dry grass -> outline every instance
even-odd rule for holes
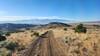
[[[33,34],[29,31],[24,31],[26,32],[13,33],[8,37],[7,38],[8,40],[12,42],[16,42],[21,46],[26,46],[30,44],[34,37],[35,36],[30,36]]]
[[[53,29],[55,28],[51,29],[41,29],[33,30],[33,32],[30,31],[32,30],[28,30],[24,32],[10,34],[12,35],[8,37],[8,40],[11,41],[17,42],[20,44],[18,45],[28,46],[36,36],[32,35],[34,36],[30,36],[35,32],[39,32],[40,35],[49,30],[53,30],[54,32],[55,38],[59,39],[63,42],[64,42],[64,44],[67,46],[65,47],[69,49],[67,50],[66,50],[69,56],[79,56],[77,55],[82,56],[88,56],[86,55],[91,56],[100,56],[100,29],[88,29],[88,31],[85,35],[85,33],[75,33],[74,30],[70,29],[70,28],[66,30],[68,31],[62,30],[65,28],[62,28],[58,27],[60,28],[57,28]],[[66,41],[68,42],[66,43],[65,44]]]

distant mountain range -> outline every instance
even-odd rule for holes
[[[71,23],[73,21],[61,19],[31,19],[29,20],[23,20],[11,21],[1,21],[0,23],[11,23],[24,24],[47,24],[51,22],[58,22],[67,23]]]
[[[80,23],[75,21],[61,19],[30,19],[28,20],[24,20],[10,21],[0,21],[0,32],[1,30],[3,31],[7,30],[5,31],[10,30],[14,30],[24,28],[33,27],[38,26],[42,26],[43,24],[44,28],[46,25],[47,27],[50,26],[71,26],[66,24],[71,23],[75,24],[75,23],[79,24]],[[81,23],[86,24],[95,24],[93,25],[99,24],[100,26],[100,21],[89,21],[87,22],[80,22]]]
[[[64,27],[62,26],[67,27],[71,26],[71,23],[69,26],[68,22],[72,22],[68,20],[54,19],[35,19],[33,20],[28,20],[14,21],[10,21],[6,22],[8,21],[4,22],[0,22],[1,23],[0,26],[0,31],[13,31],[23,28],[28,28],[32,27],[36,28],[41,27]],[[96,25],[100,25],[100,21],[92,21],[90,22],[82,22],[80,23],[87,24]],[[74,22],[73,24],[75,24]],[[77,24],[79,24],[78,22]]]
[[[55,27],[67,27],[72,26],[65,23],[59,22],[49,22],[51,23],[41,25],[29,24],[20,24],[8,23],[0,24],[0,31],[18,31],[20,29],[24,29],[22,28],[27,29],[31,27],[34,28],[32,27],[37,28],[41,28],[42,26],[42,28]]]
[[[5,24],[0,24],[0,31],[13,31],[18,30],[22,28],[25,28],[34,27],[38,25],[26,24],[19,24],[7,23],[3,23]]]

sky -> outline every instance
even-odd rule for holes
[[[70,20],[83,21],[95,21],[100,20],[100,0],[0,0],[0,21],[6,21],[10,20],[8,21],[18,20],[33,19],[39,18],[40,19],[48,18],[51,19],[55,18],[62,19]]]

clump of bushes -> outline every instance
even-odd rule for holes
[[[10,32],[8,32],[4,35],[9,36],[10,36]]]
[[[0,33],[0,41],[2,41],[6,40],[6,37],[1,35]]]
[[[17,44],[19,43],[14,42],[11,42],[5,46],[8,50],[15,51],[16,47],[17,49],[19,45]]]
[[[33,35],[38,36],[39,36],[39,33],[38,32],[34,32],[31,36],[35,36]]]
[[[64,28],[64,31],[67,31],[67,28]]]
[[[0,56],[11,56],[12,53],[16,51],[19,47],[18,43],[16,42],[7,41],[4,41],[0,42]]]
[[[87,31],[86,27],[83,26],[83,24],[80,24],[76,26],[75,31],[75,32],[82,33],[86,33]]]

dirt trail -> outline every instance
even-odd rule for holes
[[[24,52],[21,56],[67,56],[67,52],[66,51],[68,50],[66,50],[64,45],[62,45],[64,44],[59,41],[56,40],[58,39],[55,39],[52,31],[49,31],[45,33],[41,36],[34,42],[31,44],[30,48],[26,49],[28,50]]]

